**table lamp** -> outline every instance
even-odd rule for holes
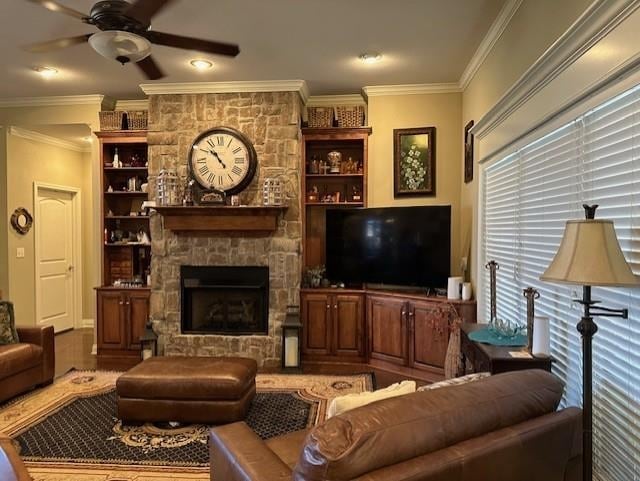
[[[591,299],[591,286],[602,286],[634,287],[639,285],[639,281],[634,275],[624,257],[615,233],[613,221],[607,220],[595,219],[596,204],[592,206],[584,205],[586,219],[567,221],[562,240],[554,259],[539,279],[545,281],[578,285],[583,285],[582,299],[573,300],[583,305],[584,313],[576,328],[582,337],[583,363],[583,481],[592,481],[592,447],[593,443],[592,420],[592,339],[597,331],[597,326],[593,320],[594,316],[628,317],[628,309],[612,309],[595,305],[600,302]]]

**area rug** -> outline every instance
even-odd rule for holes
[[[116,418],[115,381],[121,373],[98,371],[73,371],[59,379],[52,385],[15,400],[0,407],[0,430],[11,436],[35,481],[157,481],[169,479],[197,481],[209,480],[209,472],[207,440],[209,425],[176,425],[168,423],[124,425]],[[372,390],[374,381],[371,374],[345,376],[260,374],[256,378],[257,394],[245,421],[263,440],[314,425],[325,419],[326,410],[331,397]]]

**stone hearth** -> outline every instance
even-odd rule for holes
[[[237,234],[181,235],[164,228],[162,216],[154,215],[151,219],[152,251],[152,277],[151,314],[161,350],[167,355],[243,355],[256,359],[260,365],[276,366],[280,364],[281,350],[281,327],[288,304],[298,304],[300,280],[301,227],[300,198],[301,149],[299,124],[300,114],[300,98],[298,92],[174,95],[151,95],[149,105],[149,186],[152,200],[155,195],[155,179],[162,168],[175,168],[182,180],[186,179],[188,150],[195,137],[203,131],[218,126],[228,126],[240,129],[253,143],[258,155],[259,169],[249,188],[240,194],[241,204],[260,205],[261,199],[259,194],[264,178],[279,175],[285,180],[288,197],[286,212],[279,218],[277,230],[271,235],[260,237]],[[269,301],[268,334],[240,336],[182,334],[180,319],[180,265],[205,266],[269,266]]]

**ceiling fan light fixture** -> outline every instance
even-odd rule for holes
[[[213,63],[207,60],[203,59],[194,59],[190,61],[190,65],[197,70],[202,71],[208,70],[209,69],[213,67]]]
[[[379,53],[363,53],[358,57],[363,63],[368,64],[374,64],[380,62],[382,59],[382,55]]]
[[[40,66],[34,68],[34,71],[44,78],[47,79],[55,77],[59,72],[58,70],[52,67]]]
[[[104,57],[124,63],[132,62],[137,63],[151,54],[151,43],[145,38],[141,36],[130,32],[115,30],[108,30],[96,33],[91,36],[88,41],[91,46],[96,52]]]

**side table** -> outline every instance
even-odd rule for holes
[[[526,347],[495,346],[470,340],[468,336],[471,332],[485,328],[487,324],[463,323],[461,326],[460,347],[463,365],[466,366],[466,359],[472,364],[474,372],[489,372],[493,374],[510,371],[530,369],[542,369],[550,372],[553,360],[551,357],[547,358],[535,357],[525,358],[513,357],[508,353],[513,352],[527,352]]]

